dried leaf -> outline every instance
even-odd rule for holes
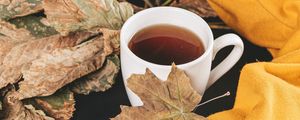
[[[115,0],[46,0],[42,3],[45,10],[45,14],[47,15],[47,19],[51,26],[52,26],[63,35],[67,35],[68,33],[73,31],[89,29],[95,27],[99,27],[113,29],[117,30],[121,28],[122,24],[133,14],[133,10],[129,3],[120,3]]]
[[[142,10],[146,8],[147,7],[140,7],[139,5],[135,4],[137,2],[129,2],[132,0],[117,0],[120,2],[126,2],[131,3],[132,9],[133,7],[134,12],[137,12]]]
[[[119,54],[120,52],[120,31],[118,30],[112,30],[106,29],[102,29],[102,31],[100,32],[104,33],[108,33],[103,35],[105,36],[102,36],[106,39],[109,39],[111,42],[111,46],[113,47],[114,51],[115,54]]]
[[[44,54],[49,53],[57,49],[62,48],[66,48],[75,46],[88,39],[92,36],[98,35],[96,33],[86,32],[79,32],[77,33],[71,34],[68,36],[53,35],[53,36],[43,38],[29,41],[18,45],[16,45],[6,53],[4,58],[2,62],[3,63],[0,67],[0,88],[4,87],[8,84],[11,83],[11,84],[15,83],[21,79],[22,75],[21,70],[25,70],[29,69],[29,66],[33,60],[35,60]]]
[[[163,6],[168,6],[179,7],[185,9],[186,9],[195,13],[202,17],[216,17],[217,15],[214,11],[209,5],[207,2],[207,0],[143,0],[145,4],[144,6],[133,5],[134,11],[137,12],[150,7]],[[122,1],[128,1],[126,0],[119,0]]]
[[[17,43],[32,40],[30,39],[34,39],[34,38],[30,33],[29,31],[23,28],[18,29],[15,25],[11,24],[8,22],[0,20],[0,34],[1,34],[7,38],[4,39],[9,40],[12,42]],[[1,39],[1,35],[0,37]]]
[[[40,21],[46,18],[43,17],[34,15],[27,15],[29,16],[20,17],[13,19],[12,18],[9,22],[15,25],[16,25],[17,28],[24,28],[31,32],[32,35],[37,38],[46,37],[50,36],[51,35],[57,34],[57,33],[53,27],[50,27],[45,25]]]
[[[14,46],[31,40],[32,39],[34,39],[35,38],[31,36],[30,32],[25,29],[22,28],[18,29],[15,27],[16,26],[5,21],[0,20],[0,72],[1,74],[4,69],[3,64],[5,57]],[[0,80],[0,88],[2,88],[1,85],[2,80]]]
[[[216,17],[217,15],[214,11],[209,5],[207,2],[207,0],[180,0],[180,2],[176,3],[178,2],[174,2],[170,5],[176,7],[180,7],[186,9],[195,13],[202,17]]]
[[[229,30],[232,29],[225,24],[226,23],[221,22],[210,22],[208,23],[211,29],[222,29]]]
[[[63,89],[50,96],[45,97],[35,98],[35,100],[37,103],[42,109],[48,115],[56,119],[57,120],[68,120],[72,117],[73,113],[75,110],[75,106],[74,93],[67,89]]]
[[[72,91],[78,94],[83,94],[87,95],[91,92],[95,92],[104,91],[110,88],[111,88],[115,81],[115,79],[119,71],[120,67],[120,62],[119,58],[115,55],[114,56],[110,56],[108,57],[105,65],[100,69],[88,75],[83,77],[76,81],[74,83],[72,87]]]
[[[44,112],[40,110],[36,110],[32,105],[23,105],[23,104],[16,95],[16,93],[13,89],[13,91],[9,92],[6,96],[4,100],[4,104],[3,107],[5,108],[4,115],[5,113],[4,118],[5,116],[4,120],[54,120],[53,118],[46,116]]]
[[[42,10],[43,9],[41,3],[42,0],[0,0],[0,20],[8,20],[12,18],[23,16],[38,12]]]
[[[172,70],[169,75],[168,80],[164,82],[159,80],[151,71],[147,69],[145,75],[139,75],[133,74],[128,80],[128,87],[136,93],[140,97],[144,104],[143,106],[137,107],[122,107],[122,113],[113,119],[118,120],[160,120],[164,119],[181,120],[207,120],[201,116],[191,112],[197,105],[200,101],[201,97],[192,87],[190,84],[190,79],[185,75],[184,71],[177,69],[174,64]]]
[[[2,65],[2,63],[5,57],[10,50],[14,47],[14,43],[10,41],[10,39],[6,37],[2,37],[2,39],[0,36],[0,74],[3,68],[1,67]]]
[[[19,84],[20,89],[17,91],[21,94],[21,99],[34,97],[35,96],[47,96],[53,94],[57,90],[67,84],[100,68],[101,68],[105,60],[106,56],[112,53],[113,51],[110,45],[110,41],[102,38],[103,37],[96,37],[92,40],[84,43],[74,47],[62,49],[57,49],[52,52],[47,54],[43,54],[39,59],[33,61],[29,68],[30,69],[22,70],[24,81],[21,81]]]
[[[118,30],[114,30],[103,28],[94,28],[96,29],[91,29],[90,32],[102,33],[106,33],[104,34],[103,35],[103,39],[105,39],[110,40],[111,44],[110,44],[111,46],[114,50],[114,54],[119,54],[120,52],[120,31]]]

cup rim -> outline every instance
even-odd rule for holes
[[[204,53],[196,59],[192,61],[182,64],[176,65],[177,67],[182,68],[193,66],[201,61],[207,57],[211,52],[213,48],[213,36],[211,28],[209,26],[206,21],[204,21],[201,17],[194,13],[184,9],[175,7],[168,7],[164,6],[162,7],[155,7],[146,9],[139,12],[130,17],[124,24],[121,29],[120,36],[120,41],[121,47],[129,54],[125,54],[135,59],[137,59],[137,62],[141,62],[143,64],[147,64],[150,66],[160,68],[170,68],[173,66],[171,65],[163,65],[150,62],[146,61],[147,60],[142,59],[136,55],[129,49],[128,44],[126,44],[125,40],[122,40],[123,36],[125,36],[126,32],[126,29],[130,28],[130,24],[134,24],[134,20],[135,22],[141,15],[150,13],[154,11],[158,11],[171,9],[175,11],[181,11],[194,16],[207,27],[208,35],[209,35],[208,39],[208,45],[206,48]],[[133,33],[132,37],[134,35]],[[122,53],[121,54],[122,56]]]

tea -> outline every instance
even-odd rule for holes
[[[202,55],[205,51],[202,43],[199,37],[198,37],[192,32],[184,28],[179,27],[171,25],[161,24],[163,25],[157,25],[148,27],[143,29],[135,34],[132,38],[128,45],[132,52],[137,56],[146,61],[157,64],[164,65],[171,65],[173,62],[178,65],[190,62],[196,59]]]

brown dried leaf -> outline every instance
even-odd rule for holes
[[[133,7],[134,12],[137,12],[142,10],[146,8],[144,8],[139,6],[133,3],[136,3],[134,2],[129,2],[132,0],[117,0],[120,2],[126,2],[131,3],[132,9]]]
[[[222,22],[210,22],[208,23],[211,29],[223,29],[230,30],[231,28],[224,23]]]
[[[86,32],[79,32],[77,33],[71,34],[67,36],[54,35],[52,36],[33,40],[16,45],[7,52],[5,52],[6,54],[1,56],[6,56],[2,59],[4,60],[0,63],[4,63],[0,67],[0,88],[4,87],[8,84],[10,83],[12,84],[18,81],[22,76],[21,70],[27,70],[32,61],[38,58],[42,55],[48,53],[49,53],[59,48],[66,48],[75,46],[86,40],[92,36],[98,35],[96,33]],[[1,54],[4,51],[0,51],[0,56]]]
[[[0,35],[0,72],[1,74],[1,69],[2,63],[5,57],[9,51],[13,48],[14,44],[14,43],[10,41],[10,39],[6,37],[1,37]]]
[[[100,69],[88,75],[83,77],[76,81],[74,83],[72,87],[72,91],[78,94],[83,94],[87,95],[91,92],[95,92],[104,91],[112,87],[112,86],[115,82],[115,79],[119,71],[120,67],[120,63],[119,58],[115,55],[113,56],[111,56],[107,57],[107,60],[105,66],[104,66]]]
[[[14,25],[4,21],[0,20],[0,72],[1,74],[4,70],[5,69],[3,65],[3,61],[5,60],[5,57],[13,47],[17,45],[31,40],[35,38],[31,36],[30,32],[25,29],[22,28],[18,29]],[[0,79],[0,88],[4,87],[2,85],[1,87],[1,82],[5,82],[4,81]]]
[[[4,120],[54,120],[53,118],[46,116],[44,112],[40,110],[36,110],[32,105],[23,105],[23,104],[19,99],[17,95],[16,97],[16,92],[13,90],[7,94],[4,99],[3,107],[5,111],[4,112]]]
[[[102,29],[102,31],[100,32],[104,33],[108,33],[103,35],[105,36],[102,36],[106,39],[110,40],[111,42],[111,46],[114,50],[115,55],[116,54],[119,54],[120,52],[120,31],[118,30],[112,30],[106,29]]]
[[[168,6],[179,7],[185,9],[186,9],[195,13],[202,17],[216,17],[217,15],[214,11],[209,5],[207,1],[208,0],[143,0],[145,4],[144,6],[138,6],[133,4],[134,11],[137,12],[150,7],[161,6]],[[128,1],[126,0],[119,0],[122,1]]]
[[[103,33],[104,33],[103,35],[103,39],[106,39],[110,41],[112,43],[110,44],[111,46],[114,50],[113,49],[114,53],[115,54],[119,54],[120,50],[120,31],[118,30],[114,30],[103,28],[94,28],[96,29],[91,29],[90,32]]]
[[[34,97],[35,96],[47,96],[53,94],[57,90],[67,84],[100,68],[101,68],[105,60],[105,57],[113,52],[113,51],[110,45],[110,41],[101,37],[97,37],[92,40],[79,45],[74,47],[62,49],[57,49],[52,52],[47,54],[43,54],[39,59],[33,61],[29,68],[30,69],[22,70],[24,81],[19,82],[20,89],[17,91],[21,94],[21,99]]]
[[[183,8],[193,12],[197,14],[202,17],[216,17],[217,15],[214,11],[209,5],[207,1],[208,0],[181,0],[178,2],[173,2],[171,5],[171,6]]]
[[[0,0],[0,19],[6,20],[17,17],[24,16],[41,11],[43,9],[41,3],[42,0]]]
[[[133,14],[133,10],[129,3],[120,3],[115,0],[46,0],[42,3],[45,10],[45,14],[47,15],[47,19],[51,26],[52,26],[59,32],[64,35],[66,35],[70,32],[80,30],[84,30],[89,29],[95,27],[99,27],[113,29],[117,30],[121,28],[122,24]]]
[[[0,20],[0,35],[2,34],[3,35],[8,38],[10,38],[7,40],[11,40],[9,41],[16,43],[27,41],[34,39],[34,38],[30,33],[29,31],[23,28],[18,28],[20,29],[16,28],[16,26],[12,24],[11,24],[8,22]],[[4,36],[0,36],[1,37],[2,37]]]
[[[36,102],[43,110],[48,115],[56,119],[57,120],[68,120],[72,117],[73,113],[75,110],[75,104],[74,95],[71,91],[67,89],[62,89],[64,90],[60,90],[54,94],[50,96],[43,97],[37,98],[35,100]]]
[[[57,34],[57,33],[53,27],[47,26],[41,21],[45,19],[45,18],[41,16],[33,15],[27,15],[29,16],[20,17],[9,20],[9,22],[15,25],[16,25],[17,28],[24,28],[28,30],[34,37],[39,38],[46,37]]]
[[[206,118],[191,112],[197,105],[200,101],[201,97],[192,87],[190,84],[190,79],[185,75],[184,71],[177,69],[174,64],[171,72],[169,75],[168,80],[164,82],[159,80],[151,71],[147,69],[145,75],[139,75],[133,74],[128,80],[128,87],[136,93],[140,97],[144,104],[143,106],[137,107],[122,107],[122,113],[112,120],[159,120],[165,119],[180,120],[206,120]]]

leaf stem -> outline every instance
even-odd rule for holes
[[[164,6],[165,6],[171,3],[172,2],[174,1],[172,0],[168,0],[166,1],[161,5]]]
[[[228,90],[225,94],[221,95],[206,101],[197,105],[193,111],[194,111],[200,106],[204,105],[208,103],[216,100],[227,96],[230,96],[230,92]]]

